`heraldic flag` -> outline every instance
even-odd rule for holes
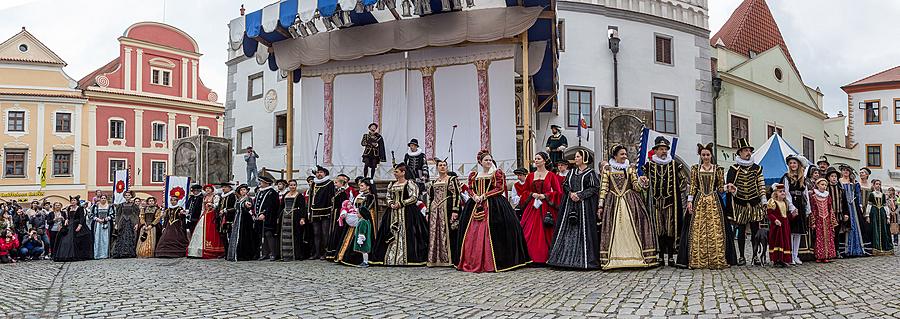
[[[170,198],[174,197],[179,200],[175,206],[184,208],[189,188],[190,188],[190,178],[181,176],[167,176],[166,181],[166,186],[164,195],[165,199],[165,208],[174,208],[170,203]]]
[[[128,191],[129,187],[128,182],[128,170],[115,170],[115,180],[113,185],[114,189],[113,188],[114,195],[113,200],[113,204],[118,204],[125,203],[124,193]]]
[[[658,137],[662,137],[666,139],[670,142],[671,148],[670,146],[669,156],[675,158],[678,142],[678,137],[666,135],[650,129],[648,128],[643,128],[641,136],[641,146],[639,152],[638,168],[642,167],[653,154],[653,147],[655,142]],[[643,175],[643,172],[639,172],[640,175]]]

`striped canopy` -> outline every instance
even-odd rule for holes
[[[753,162],[759,165],[763,168],[763,173],[766,185],[769,186],[779,181],[784,174],[788,171],[787,165],[785,161],[788,156],[792,155],[799,156],[804,165],[808,166],[808,161],[779,135],[775,133],[760,147],[754,151],[751,158]]]

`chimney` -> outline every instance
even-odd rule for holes
[[[246,11],[243,4],[242,3],[239,12],[240,10],[240,16],[244,16],[245,15],[245,11]]]

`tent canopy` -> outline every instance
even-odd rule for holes
[[[353,57],[361,54],[340,54],[344,52],[365,52],[376,54],[384,50],[406,50],[418,48],[423,43],[427,46],[442,46],[476,42],[486,42],[517,36],[507,31],[527,31],[529,42],[544,42],[540,66],[532,76],[537,105],[545,105],[540,111],[550,111],[553,103],[544,103],[556,96],[557,86],[557,66],[558,54],[555,31],[556,24],[554,0],[282,0],[235,19],[229,23],[231,48],[235,50],[242,49],[246,57],[256,57],[258,63],[267,64],[272,71],[280,69],[301,70],[304,65],[296,60],[282,63],[275,58],[293,46],[291,58],[299,51],[319,48],[318,52],[309,52],[319,57],[313,61],[319,64],[328,62],[333,57]],[[336,41],[332,39],[360,39],[358,33],[372,32],[373,28],[357,28],[375,24],[402,24],[395,27],[379,28],[395,33],[381,38],[394,40],[393,47],[363,48],[359,46],[371,46],[375,42]],[[432,38],[446,36],[447,27],[435,26],[436,22],[461,24],[463,29],[474,24],[488,26],[479,31],[473,30],[468,34],[453,41],[442,40],[435,43],[420,40],[424,37]],[[522,8],[541,8],[539,14],[524,14]],[[466,14],[467,11],[493,10],[494,14]],[[402,40],[410,40],[409,34],[417,34],[419,38],[411,39],[416,45],[404,44]],[[526,23],[523,28],[509,26],[511,22]],[[498,8],[513,9],[503,14],[499,14]],[[300,72],[294,72],[294,81],[299,82]],[[447,18],[435,19],[439,15],[449,14]],[[533,16],[533,19],[522,19],[523,15]],[[491,21],[499,18],[510,19],[503,21]],[[476,18],[483,21],[466,21]]]
[[[779,181],[784,174],[789,170],[785,161],[788,156],[794,155],[799,157],[803,165],[808,166],[808,160],[797,152],[795,148],[789,144],[779,135],[775,133],[759,148],[755,150],[751,157],[752,161],[762,167],[766,185],[769,186]]]

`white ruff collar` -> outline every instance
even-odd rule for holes
[[[315,184],[317,184],[325,182],[329,180],[330,180],[330,175],[327,175],[321,179],[317,178],[314,178],[313,180]]]
[[[258,191],[260,192],[268,190],[273,188],[273,186],[269,186],[267,187],[261,188],[260,187]]]
[[[736,157],[735,160],[736,163],[741,166],[750,166],[754,164],[752,160],[744,160],[739,157]]]
[[[660,157],[656,154],[654,154],[651,158],[651,159],[654,163],[664,165],[669,163],[672,162],[673,158],[673,157],[666,155],[668,156],[664,159]]]
[[[626,159],[624,163],[619,163],[617,162],[613,159],[608,159],[608,164],[614,169],[622,171],[626,170],[630,165],[630,163],[628,159]]]
[[[408,149],[407,155],[412,156],[417,156],[421,154],[423,152],[421,148],[418,149],[418,150],[414,152],[410,149]]]
[[[231,191],[223,194],[221,195],[224,197],[226,197],[234,193],[234,190]]]
[[[821,198],[825,198],[829,196],[829,191],[821,192],[817,189],[814,189],[815,195]]]

